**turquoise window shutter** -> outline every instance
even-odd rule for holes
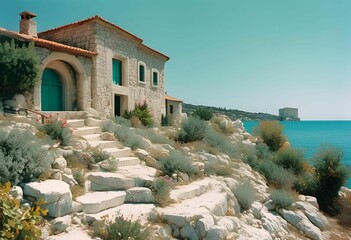
[[[122,85],[122,62],[120,60],[114,59],[113,60],[112,68],[113,73],[112,80],[114,84],[118,85]]]

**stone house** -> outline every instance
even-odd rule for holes
[[[165,95],[165,77],[164,69],[169,57],[145,45],[142,39],[114,24],[98,16],[93,17],[38,33],[36,29],[35,14],[25,11],[20,14],[20,33],[0,28],[0,35],[4,35],[21,41],[34,42],[36,50],[40,59],[40,65],[39,82],[34,90],[33,103],[35,109],[48,112],[71,111],[82,111],[88,109],[95,109],[102,118],[123,115],[124,111],[134,109],[135,104],[146,101],[149,106],[155,122],[159,124],[162,115],[166,115],[167,109]]]

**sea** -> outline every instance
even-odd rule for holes
[[[312,158],[321,147],[329,146],[333,146],[341,149],[343,153],[343,157],[342,162],[346,165],[351,166],[351,121],[299,121],[295,122],[289,121],[282,121],[281,123],[284,127],[283,133],[287,138],[292,146],[295,148],[304,150],[305,156],[311,164],[313,163]],[[257,121],[244,121],[244,126],[247,131],[252,134],[253,128],[260,123]],[[345,186],[351,189],[351,179],[349,179]],[[350,174],[351,176],[351,169]]]

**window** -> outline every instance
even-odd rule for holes
[[[114,84],[118,85],[122,85],[122,61],[115,59],[113,59],[112,64],[112,72],[113,72],[112,76],[112,80]]]
[[[174,110],[173,109],[173,105],[170,105],[170,114],[173,114]]]
[[[139,62],[138,67],[138,78],[139,82],[141,82],[145,83],[145,72],[146,66],[143,62]]]
[[[156,87],[159,85],[159,72],[157,70],[153,69],[152,72],[152,84],[155,88]]]

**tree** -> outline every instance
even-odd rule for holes
[[[39,67],[39,61],[37,56],[35,52],[34,43],[25,44],[27,43],[15,43],[14,38],[10,41],[3,41],[0,45],[0,96],[10,97],[16,93],[22,93],[26,91],[33,92],[37,79]]]

